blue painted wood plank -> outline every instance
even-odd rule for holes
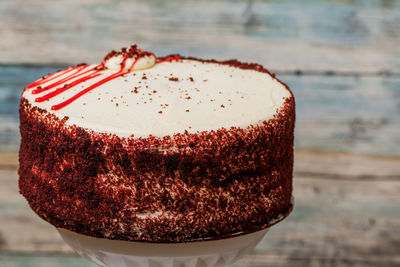
[[[64,62],[75,64],[85,61],[91,63],[98,62],[108,51],[135,43],[160,55],[171,53],[223,59],[234,58],[261,63],[272,69],[291,70],[298,69],[302,70],[383,71],[400,71],[400,20],[400,2],[393,0],[353,0],[319,1],[315,0],[299,1],[239,1],[221,0],[185,1],[175,0],[166,2],[158,0],[144,1],[91,1],[71,0],[62,4],[49,0],[43,0],[39,3],[26,0],[1,0],[0,5],[0,30],[2,37],[0,44],[0,62],[14,63],[18,62],[43,63]]]
[[[399,263],[400,220],[399,222],[400,204],[400,163],[399,158],[372,157],[358,156],[333,153],[302,153],[295,154],[296,161],[294,183],[295,208],[292,214],[285,220],[272,228],[252,253],[239,261],[237,266],[296,266],[332,264],[337,265],[349,263],[359,266],[377,265],[390,266]],[[45,263],[47,259],[52,262],[54,253],[70,255],[72,252],[61,239],[54,228],[33,213],[24,199],[18,194],[16,164],[7,169],[0,169],[0,255],[11,255],[28,254],[29,261],[39,263],[37,256]]]
[[[296,98],[297,119],[295,139],[296,149],[308,149],[394,156],[400,156],[400,93],[400,77],[335,75],[308,75],[278,74],[278,78],[286,82],[293,91]],[[22,88],[45,74],[55,71],[62,66],[46,67],[0,66],[0,150],[6,150],[17,151],[19,144],[18,105]]]
[[[6,253],[2,252],[4,253],[0,253],[0,265],[3,267],[38,267],[36,266],[45,267],[93,267],[98,266],[76,255],[70,255],[42,253],[32,254],[34,253]]]

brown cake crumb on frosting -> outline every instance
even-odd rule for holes
[[[65,124],[68,118],[60,119],[46,111],[32,105],[22,97],[20,105],[20,120],[21,142],[19,157],[20,191],[38,215],[55,226],[91,236],[122,240],[154,242],[181,242],[197,240],[224,238],[235,234],[256,231],[269,226],[290,212],[292,208],[293,145],[295,118],[295,103],[292,95],[284,103],[273,118],[260,124],[242,128],[235,127],[194,133],[186,132],[160,138],[152,136],[145,138],[122,138],[115,135],[100,133]],[[204,63],[211,62],[268,73],[262,66],[233,60],[224,62],[194,59]]]
[[[117,51],[113,50],[106,55],[102,62],[104,63],[105,62],[111,58],[117,56],[122,55],[123,57],[132,58],[136,58],[150,55],[154,55],[151,52],[145,51],[139,48],[138,48],[136,44],[132,45],[128,48],[121,48],[121,51]]]

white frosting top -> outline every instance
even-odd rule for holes
[[[291,94],[283,85],[269,75],[253,70],[247,70],[215,63],[203,63],[197,60],[167,61],[158,63],[147,69],[135,70],[117,78],[109,81],[93,89],[59,110],[51,110],[51,106],[58,104],[97,82],[114,73],[118,72],[118,67],[100,71],[101,75],[81,83],[46,101],[37,103],[35,99],[64,86],[62,84],[39,94],[32,94],[33,88],[24,91],[23,96],[31,104],[54,114],[61,119],[68,115],[67,125],[75,125],[98,132],[110,133],[122,137],[127,137],[133,135],[137,137],[147,137],[151,135],[160,137],[177,133],[182,133],[186,130],[191,133],[208,130],[216,130],[223,127],[228,129],[233,126],[245,128],[271,118]],[[69,76],[71,72],[41,85],[43,87]],[[116,63],[109,62],[110,65],[121,66]],[[79,78],[75,78],[65,83],[69,83]]]
[[[132,66],[132,70],[137,70],[146,69],[151,67],[155,65],[156,61],[156,59],[154,55],[147,55],[149,56],[145,56],[138,58],[136,61],[136,57],[128,58],[126,59],[123,70],[129,71]],[[105,67],[110,70],[117,71],[121,70],[121,62],[123,62],[124,58],[123,54],[118,54],[108,59],[105,63]]]

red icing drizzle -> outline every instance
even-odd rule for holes
[[[161,63],[167,61],[169,61],[178,60],[182,58],[178,55],[173,55],[162,59],[157,59],[156,63]]]
[[[76,71],[69,76],[62,79],[54,83],[43,88],[38,88],[32,91],[32,94],[37,94],[55,87],[77,77],[78,77],[91,71],[93,71],[93,69],[80,73],[83,69],[87,67],[89,65],[83,65],[85,66],[75,67]]]
[[[53,110],[58,110],[67,105],[86,93],[100,85],[105,83],[109,81],[127,73],[128,72],[123,72],[119,71],[119,72],[113,74],[105,78],[86,88],[70,98],[59,104],[55,105],[54,105],[50,108]]]
[[[50,74],[35,82],[26,87],[24,90],[27,90],[31,88],[36,87],[32,92],[32,94],[38,94],[53,88],[71,80],[78,78],[70,83],[58,88],[51,92],[35,99],[35,102],[42,102],[50,99],[81,83],[99,76],[101,75],[100,71],[104,69],[105,59],[101,64],[88,70],[84,71],[89,65],[79,65],[75,67],[70,67],[65,70],[62,70],[52,74]],[[51,107],[52,110],[59,110],[93,89],[107,82],[130,72],[134,67],[138,60],[142,57],[141,55],[137,56],[127,71],[122,71],[125,67],[126,61],[130,56],[126,54],[121,64],[121,67],[119,71],[104,78],[90,86],[84,89],[68,99]],[[161,59],[157,59],[155,63],[159,63],[167,61],[179,60],[181,56],[175,55]],[[50,84],[43,88],[38,87],[42,84],[46,83],[71,72],[72,73],[56,82]],[[156,56],[151,52],[144,52],[143,55],[151,55]]]
[[[140,58],[141,57],[137,57],[132,64],[128,71],[128,72],[132,70],[136,63]]]
[[[58,71],[52,74],[50,74],[27,86],[24,90],[24,91],[34,87],[37,87],[44,83],[48,82],[61,76],[67,73],[72,71],[78,67],[78,66],[76,67],[68,67],[67,69]]]
[[[74,81],[60,88],[56,89],[56,90],[41,97],[36,98],[35,101],[36,102],[42,102],[51,98],[61,93],[78,84],[85,81],[96,77],[100,75],[102,75],[96,72],[91,74]]]

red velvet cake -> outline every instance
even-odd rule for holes
[[[293,142],[295,119],[295,100],[288,87],[260,65],[230,61],[206,60],[176,55],[158,58],[154,54],[132,47],[109,53],[100,65],[80,64],[43,77],[25,88],[20,102],[20,120],[21,142],[19,157],[20,191],[34,211],[42,218],[55,226],[91,236],[122,240],[154,242],[180,242],[223,238],[264,229],[285,217],[292,209]]]

